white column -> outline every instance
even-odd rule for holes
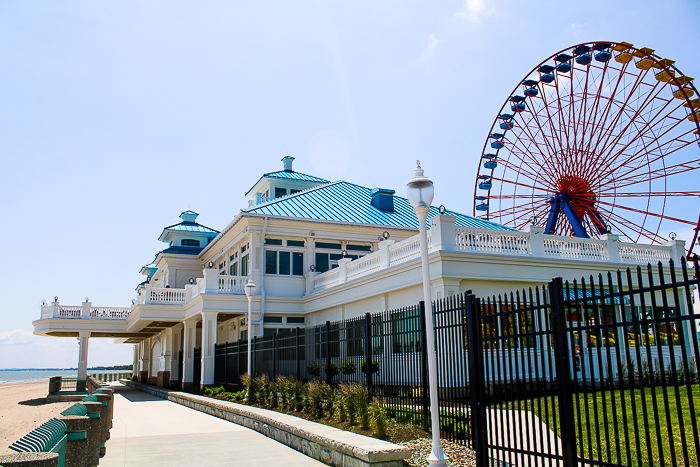
[[[80,331],[79,334],[79,354],[78,373],[77,378],[83,380],[87,378],[87,371],[88,349],[88,344],[90,333],[89,331]]]
[[[389,267],[390,263],[390,254],[389,247],[396,242],[393,240],[385,240],[378,244],[379,248],[380,262],[380,268],[384,269]]]
[[[545,257],[544,240],[544,227],[539,226],[531,224],[525,225],[524,231],[530,233],[530,250],[532,255],[538,257]]]
[[[187,383],[191,384],[193,380],[193,350],[196,344],[196,319],[184,321],[183,362],[183,376],[182,381],[184,386]]]
[[[132,376],[138,377],[139,359],[139,350],[140,344],[134,344],[134,354],[132,370]]]
[[[204,292],[208,294],[219,294],[219,277],[218,270],[214,268],[207,268],[203,270],[204,278],[204,285],[205,289]]]
[[[86,301],[81,304],[82,305],[81,310],[81,319],[90,319],[91,306],[91,302],[87,301]]]
[[[170,371],[171,362],[170,359],[171,354],[170,352],[172,344],[171,342],[172,338],[172,328],[165,328],[161,333],[161,353],[159,357],[159,371],[168,372]]]
[[[685,240],[673,240],[663,243],[663,246],[671,247],[671,257],[674,262],[674,267],[676,271],[680,271],[681,265],[681,260],[685,255]]]
[[[619,236],[615,234],[610,234],[606,233],[606,234],[601,235],[600,239],[606,241],[606,248],[608,255],[609,261],[614,262],[621,262],[621,259],[619,249]]]
[[[430,219],[431,240],[432,250],[444,250],[448,251],[456,249],[456,239],[455,226],[456,216],[446,215],[437,215]]]
[[[143,303],[146,304],[151,304],[151,296],[152,286],[150,282],[145,285],[143,292],[144,296]]]
[[[181,349],[181,334],[183,327],[183,323],[179,323],[172,327],[171,328],[171,339],[172,345],[171,349],[170,380],[172,381],[177,381],[179,378],[179,353]]]
[[[202,387],[214,385],[215,348],[217,337],[217,318],[218,312],[214,311],[205,311],[201,313],[202,317],[202,335],[201,378],[200,383]]]
[[[338,260],[339,270],[339,283],[343,283],[347,281],[347,264],[352,261],[352,260],[348,258],[345,258]]]

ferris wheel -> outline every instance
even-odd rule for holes
[[[483,148],[475,185],[474,216],[520,229],[531,223],[544,226],[545,233],[589,238],[612,232],[631,242],[662,243],[675,236],[672,230],[683,232],[694,239],[686,245],[690,257],[700,229],[700,99],[690,77],[683,75],[670,59],[661,58],[648,48],[637,48],[628,43],[594,42],[577,45],[558,52],[535,67],[515,88],[496,117]]]

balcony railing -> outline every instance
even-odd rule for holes
[[[246,293],[244,288],[247,281],[248,277],[242,276],[219,275],[219,293]]]
[[[67,306],[61,305],[57,302],[53,302],[42,306],[42,319],[49,318],[72,319],[91,319],[114,320],[126,320],[133,309],[130,307],[92,307],[91,302],[85,302],[78,306]]]
[[[453,216],[439,216],[431,220],[431,228],[428,233],[428,251],[449,251],[469,253],[506,255],[591,261],[644,264],[648,263],[665,262],[672,258],[677,260],[683,253],[682,243],[670,242],[664,245],[645,245],[619,242],[617,235],[608,234],[599,239],[589,239],[548,235],[544,235],[542,227],[530,226],[524,231],[500,230],[455,226]],[[387,242],[380,243],[380,250],[353,261],[339,261],[340,267],[315,276],[307,293],[323,290],[386,268],[419,258],[420,254],[419,236],[417,235],[397,243]]]

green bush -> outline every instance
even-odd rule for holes
[[[378,373],[376,372],[380,371],[380,366],[379,362],[375,359],[373,359],[370,364],[371,374]],[[360,365],[360,369],[362,373],[367,374],[367,361],[363,360]]]
[[[249,374],[247,373],[241,376],[241,381],[243,385],[244,385],[246,389],[247,401],[250,405],[257,401],[257,391],[256,382],[254,378]]]
[[[341,373],[345,375],[350,375],[355,373],[357,368],[356,362],[352,359],[351,358],[347,358],[340,362],[339,368]]]
[[[340,368],[337,362],[332,361],[324,367],[324,369],[331,379],[333,378],[340,373]]]
[[[307,369],[307,373],[313,376],[320,376],[322,369],[321,365],[315,362],[313,362],[308,365]]]
[[[375,400],[369,407],[369,415],[372,428],[375,434],[380,438],[385,438],[387,433],[386,428],[387,430],[388,417],[386,412],[382,406],[379,402]]]

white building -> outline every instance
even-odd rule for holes
[[[292,170],[292,157],[284,157],[284,170],[264,174],[246,194],[249,204],[220,232],[196,223],[197,214],[188,210],[180,215],[182,222],[165,228],[158,239],[169,245],[140,270],[148,279],[136,288],[137,296],[129,307],[96,307],[88,302],[70,307],[55,301],[41,307],[41,318],[33,322],[35,334],[62,337],[80,337],[79,377],[86,369],[88,337],[106,337],[135,346],[135,369],[140,379],[166,386],[179,379],[177,359],[180,349],[184,355],[182,380],[185,385],[193,380],[193,349],[201,346],[201,385],[211,385],[214,380],[214,344],[247,338],[249,328],[257,336],[300,326],[306,326],[414,304],[422,299],[417,220],[408,201],[391,190],[367,188],[343,181],[331,182]],[[571,279],[650,262],[680,260],[684,253],[684,242],[677,240],[658,245],[620,243],[617,236],[609,233],[598,240],[544,235],[542,227],[532,226],[522,232],[433,206],[429,214],[429,257],[433,299],[471,290],[482,296],[543,284],[555,276]],[[243,287],[250,277],[257,286],[251,323],[246,322],[248,304]]]

